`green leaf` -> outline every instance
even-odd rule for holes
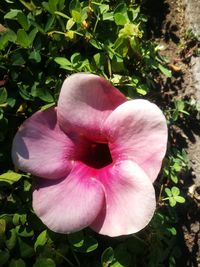
[[[86,253],[90,252],[94,250],[98,247],[98,242],[92,236],[86,235],[84,237],[83,231],[79,231],[79,232],[68,235],[68,239],[70,244],[72,245],[74,250],[80,252]]]
[[[37,250],[37,248],[45,245],[47,241],[47,230],[44,230],[44,231],[40,233],[36,240],[35,244],[34,245],[34,249]]]
[[[106,12],[108,13],[103,13],[103,21],[109,20],[107,21],[113,21],[114,19],[114,17],[113,12]]]
[[[5,233],[6,227],[6,221],[4,219],[0,219],[0,236],[1,236]]]
[[[29,258],[33,256],[34,255],[34,251],[33,247],[28,244],[28,243],[24,241],[19,237],[18,236],[18,241],[20,254],[22,258]]]
[[[41,110],[45,110],[51,107],[55,106],[56,103],[55,102],[48,104],[44,105],[39,109]]]
[[[174,237],[177,233],[176,228],[172,227],[171,228],[167,228],[167,229]]]
[[[81,23],[82,21],[81,13],[76,10],[71,10],[71,12],[73,19],[76,23]]]
[[[72,66],[70,65],[72,65],[70,61],[67,59],[63,57],[57,57],[53,60],[62,67]]]
[[[8,266],[9,267],[26,267],[26,266],[25,262],[21,259],[16,259],[18,260],[12,259],[11,260]]]
[[[172,193],[170,189],[169,188],[165,188],[165,193],[166,191],[167,196],[171,197],[172,195]]]
[[[129,22],[129,20],[127,10],[127,6],[123,3],[122,3],[118,5],[114,11],[114,20],[117,25],[124,25]]]
[[[112,263],[111,263],[110,267],[129,267],[130,265],[131,260],[131,256],[128,252],[126,248],[125,244],[120,244],[114,251],[115,261]]]
[[[140,94],[144,96],[145,95],[147,94],[149,90],[147,86],[144,84],[140,84],[137,88],[136,86],[136,91]]]
[[[32,44],[35,38],[38,31],[38,30],[39,29],[35,28],[29,33],[29,36],[30,44]]]
[[[9,259],[9,252],[7,251],[0,251],[0,267],[5,266],[6,262],[7,263]]]
[[[31,100],[32,98],[30,93],[29,92],[29,86],[25,84],[19,84],[19,92],[22,98],[24,98],[26,100]]]
[[[16,19],[18,14],[19,13],[23,11],[16,9],[11,9],[4,17],[4,19],[12,19],[10,20],[15,19]]]
[[[28,34],[26,33],[24,29],[19,29],[17,32],[17,42],[24,48],[26,48],[30,46],[33,42],[38,31],[37,28],[35,28]]]
[[[2,36],[0,38],[0,50],[4,49],[6,47],[9,42],[15,43],[17,39],[17,36],[14,31],[10,30],[9,30],[5,32],[4,32]]]
[[[51,29],[55,21],[55,16],[50,16],[50,17],[47,21],[45,26],[44,31],[47,32]]]
[[[87,236],[87,234],[84,239],[84,243],[83,244],[80,248],[76,248],[75,250],[80,252],[87,253],[91,252],[97,249],[98,245],[98,243],[96,239],[91,236]]]
[[[59,10],[63,10],[64,9],[66,4],[65,5],[65,0],[58,0],[58,8]]]
[[[93,56],[95,64],[96,64],[96,67],[102,70],[104,70],[104,66],[106,61],[106,58],[104,53],[98,53]]]
[[[54,261],[50,258],[40,258],[41,259],[37,259],[36,263],[32,266],[34,267],[56,267],[56,265]]]
[[[140,11],[140,7],[136,7],[138,8],[132,8],[130,9],[132,18],[131,17],[131,21],[137,20],[136,19],[138,16]]]
[[[73,19],[76,23],[80,23],[82,22],[81,9],[80,2],[77,0],[72,0],[69,5],[69,9]]]
[[[176,200],[172,197],[169,198],[169,203],[171,207],[174,207],[176,204]]]
[[[54,98],[53,97],[48,90],[44,88],[42,89],[40,89],[38,88],[37,96],[42,100],[46,102],[50,103],[54,102]]]
[[[107,12],[108,10],[109,12],[109,5],[103,4],[102,4],[99,6],[100,14],[103,14]]]
[[[98,49],[102,50],[103,46],[100,42],[94,39],[91,39],[89,42],[92,46]]]
[[[178,196],[180,193],[180,192],[179,188],[178,188],[174,186],[174,187],[171,188],[172,195],[174,196]]]
[[[17,236],[15,230],[16,229],[11,229],[8,234],[8,237],[5,243],[6,243],[6,247],[10,250],[11,250],[15,247],[17,240]]]
[[[52,13],[54,13],[57,9],[57,5],[59,0],[50,0],[48,1],[49,7]]]
[[[41,61],[41,56],[39,51],[35,50],[34,50],[30,53],[29,58],[30,60],[34,60],[37,64],[38,63]]]
[[[6,103],[7,97],[7,91],[5,87],[1,87],[0,90],[0,104]]]
[[[71,29],[75,23],[76,22],[72,19],[74,18],[71,18],[67,21],[66,28],[67,31],[71,30]]]
[[[114,258],[114,252],[112,247],[108,247],[107,250],[106,248],[102,254],[101,258],[101,262],[102,266],[106,266],[104,267],[111,266],[108,264],[111,264],[113,262]]]
[[[172,174],[170,174],[170,178],[176,185],[178,182],[178,177],[176,175]]]
[[[174,197],[177,202],[180,203],[185,203],[185,198],[181,196],[176,196]]]
[[[25,237],[32,237],[34,235],[34,231],[29,227],[28,226],[24,226],[18,225],[15,229],[18,236]]]
[[[17,32],[17,41],[22,47],[27,48],[30,44],[31,43],[28,35],[27,34],[24,29],[19,29]]]
[[[17,226],[18,225],[22,225],[20,224],[24,225],[27,221],[27,215],[25,214],[21,214],[15,213],[12,220],[14,225]]]
[[[25,64],[26,62],[21,51],[17,51],[11,55],[10,58],[10,59],[12,63],[12,65],[17,66],[21,66]]]
[[[30,26],[28,21],[27,18],[23,12],[19,12],[17,15],[17,20],[19,23],[24,29],[25,30],[27,31],[28,30]]]
[[[84,236],[83,231],[81,231],[71,234],[68,235],[68,239],[70,244],[77,248],[81,247],[83,245],[84,241]]]
[[[35,3],[34,5],[33,1],[27,2],[29,1],[19,0],[28,10],[34,12],[36,8]]]
[[[171,70],[170,70],[162,65],[160,64],[159,63],[158,67],[161,72],[167,77],[171,78],[172,77],[172,73]]]
[[[35,82],[33,86],[32,85],[31,94],[34,97],[38,97],[42,100],[46,102],[50,103],[54,102],[54,99],[50,92],[44,87],[45,88],[41,88],[39,85],[39,82]]]
[[[11,184],[12,184],[20,180],[22,176],[21,174],[13,172],[14,171],[7,171],[9,172],[0,175],[0,182],[5,182]]]

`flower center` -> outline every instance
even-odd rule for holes
[[[112,159],[108,145],[109,144],[95,143],[91,143],[91,144],[88,149],[87,153],[82,160],[82,162],[91,167],[98,169],[102,168],[112,163]]]

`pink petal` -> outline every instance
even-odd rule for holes
[[[81,230],[92,222],[100,211],[104,200],[104,194],[102,186],[97,180],[93,178],[93,169],[87,167],[81,163],[76,163],[75,167],[67,178],[57,181],[44,180],[39,182],[37,187],[33,193],[33,207],[36,213],[47,227],[56,232],[63,233],[69,233]]]
[[[34,175],[46,178],[59,178],[64,177],[68,174],[72,167],[72,163],[71,156],[73,153],[74,148],[74,144],[71,139],[69,139],[65,133],[61,131],[57,123],[57,114],[56,109],[52,108],[44,111],[38,111],[24,122],[19,129],[14,139],[13,143],[12,152],[12,156],[14,164],[20,169],[26,172],[29,172]]]
[[[103,122],[107,117],[115,108],[127,100],[123,95],[107,81],[102,77],[91,74],[78,73],[80,74],[75,74],[66,79],[62,87],[58,103],[58,118],[60,125],[65,132],[72,131],[78,132],[81,134],[94,141],[105,141],[104,137],[102,137],[100,132],[101,126]]]
[[[90,227],[101,234],[112,236],[117,236],[131,234],[137,232],[145,227],[151,219],[155,210],[155,194],[153,186],[151,182],[143,170],[136,164],[130,161],[123,161],[118,163],[117,163],[111,167],[103,170],[99,174],[99,179],[104,186],[105,196],[105,203],[106,201],[105,209],[102,209],[96,220],[92,223]]]
[[[125,103],[116,108],[107,119],[104,125],[104,134],[108,137],[111,154],[114,161],[118,159],[131,159],[143,169],[152,181],[155,180],[160,170],[163,158],[166,152],[167,140],[167,127],[166,120],[161,110],[154,104],[146,100],[133,100]]]

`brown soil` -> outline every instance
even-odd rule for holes
[[[164,49],[161,53],[169,60],[168,67],[173,71],[173,76],[171,79],[161,78],[159,82],[165,103],[171,103],[177,99],[188,100],[195,99],[196,97],[191,65],[191,58],[194,54],[198,46],[197,41],[189,36],[185,17],[185,8],[182,0],[148,0],[146,3],[146,9],[150,18],[149,25],[151,36],[156,42],[164,47]],[[186,199],[186,203],[180,211],[181,220],[179,227],[180,245],[183,257],[180,261],[180,267],[188,266],[195,267],[200,267],[200,224],[199,220],[200,216],[200,191],[196,181],[197,181],[196,176],[200,177],[200,174],[196,173],[196,169],[191,162],[191,167],[188,173],[183,180],[182,190],[185,192]],[[196,153],[196,136],[200,136],[200,122],[197,113],[193,112],[188,122],[182,122],[171,128],[174,140],[180,144],[180,146],[186,149],[191,153]],[[200,167],[200,159],[199,161],[199,169]]]

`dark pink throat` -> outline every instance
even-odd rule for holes
[[[112,159],[109,148],[108,144],[96,143],[91,143],[88,148],[87,152],[86,153],[82,159],[82,162],[91,167],[97,169],[103,168],[112,163]]]

